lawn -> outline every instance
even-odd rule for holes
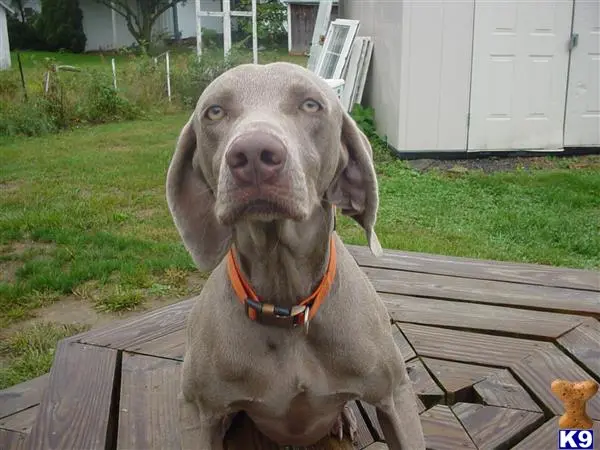
[[[198,274],[182,245],[167,208],[164,191],[165,176],[178,133],[188,117],[186,112],[153,119],[95,126],[43,137],[1,139],[0,144],[0,299],[0,331],[13,329],[41,308],[73,297],[103,313],[137,309],[154,297],[177,299],[196,293],[205,274]],[[544,159],[546,168],[486,174],[475,171],[421,172],[408,168],[406,163],[382,157],[382,150],[377,148],[381,201],[377,231],[383,247],[451,255],[598,269],[600,263],[600,157],[587,157],[585,165],[570,159]],[[0,348],[0,388],[44,372],[49,366],[48,350],[59,337],[79,331],[79,327],[37,325],[12,334]],[[348,243],[365,243],[360,228],[345,217],[338,222],[340,235]],[[30,341],[32,346],[23,349],[23,343]]]

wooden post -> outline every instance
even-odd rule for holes
[[[202,38],[201,15],[201,0],[195,0],[196,25],[196,32],[197,50],[197,54],[199,58],[202,53]]]
[[[166,64],[167,84],[167,90],[169,102],[171,102],[171,93],[170,72],[170,62],[169,51],[167,51],[165,56],[166,60]]]
[[[231,49],[231,19],[230,0],[223,0],[223,28],[224,50],[224,55],[227,56]]]
[[[17,55],[17,59],[20,73],[21,81],[22,86],[25,100],[27,101],[28,99],[26,87],[22,65],[21,59],[20,56],[20,52],[18,52]]]
[[[117,90],[117,84],[116,69],[115,58],[112,58],[111,62],[113,78],[113,85],[115,90]]]
[[[253,63],[258,65],[258,55],[257,32],[257,5],[256,0],[252,0],[252,30],[253,52]]]

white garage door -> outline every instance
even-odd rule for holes
[[[555,150],[563,147],[563,131],[570,42],[573,0],[476,0],[475,5],[473,58],[468,146],[469,151],[494,150]]]
[[[575,5],[573,27],[573,35],[575,39],[571,53],[571,60],[566,110],[564,146],[600,146],[600,2],[596,0],[576,0]]]

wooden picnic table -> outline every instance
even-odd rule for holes
[[[388,306],[395,338],[404,356],[417,393],[428,448],[438,450],[515,448],[525,450],[557,449],[557,417],[564,412],[561,402],[549,390],[553,379],[600,380],[600,272],[390,251],[375,259],[364,246],[348,247]],[[179,449],[177,397],[184,346],[185,319],[193,302],[191,298],[127,321],[122,321],[60,341],[51,373],[0,392],[0,449],[65,450],[74,449],[123,450]],[[372,406],[359,402],[352,404],[359,419],[360,436],[356,445],[327,438],[312,449],[360,449],[379,450],[387,448]],[[240,415],[227,438],[226,449],[279,449],[257,432],[247,418]],[[600,436],[600,393],[588,402],[588,411]]]

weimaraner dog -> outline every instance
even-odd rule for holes
[[[224,433],[234,414],[244,410],[263,434],[281,445],[309,446],[331,433],[342,438],[344,431],[354,440],[358,422],[347,404],[358,398],[374,406],[389,448],[408,450],[426,449],[414,393],[402,356],[392,337],[388,314],[383,302],[335,232],[335,207],[357,221],[366,233],[371,251],[378,256],[382,251],[374,230],[378,206],[378,190],[369,141],[342,107],[333,90],[323,80],[302,67],[284,62],[265,65],[241,65],[219,76],[202,93],[195,110],[181,132],[167,175],[167,201],[181,238],[200,270],[213,270],[191,312],[187,325],[187,343],[182,371],[180,412],[183,449],[222,450]]]

